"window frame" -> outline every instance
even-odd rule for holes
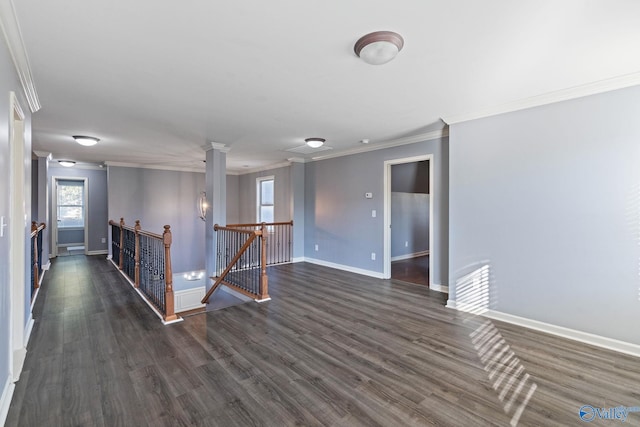
[[[275,182],[275,176],[273,175],[256,178],[256,215],[257,223],[262,223],[262,207],[267,207],[269,206],[273,208],[273,222],[275,222],[275,191],[276,187]],[[273,181],[273,202],[270,204],[262,203],[262,183],[268,181]]]

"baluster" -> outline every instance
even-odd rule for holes
[[[124,251],[124,230],[123,228],[125,224],[124,218],[121,217],[120,222],[120,237],[119,258],[119,269],[121,270],[123,269]]]
[[[139,233],[141,229],[140,220],[136,220],[134,230],[135,228],[135,256],[134,254],[135,263],[134,284],[136,288],[140,288],[140,235]]]

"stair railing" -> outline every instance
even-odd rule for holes
[[[112,262],[130,282],[138,292],[165,322],[171,322],[179,319],[174,310],[174,294],[172,280],[171,254],[172,234],[169,225],[165,225],[162,235],[142,230],[139,219],[135,221],[135,227],[126,226],[123,217],[118,224],[110,219],[109,224],[112,228],[111,242],[112,246]]]
[[[203,305],[208,303],[210,297],[217,288],[222,284],[259,302],[270,300],[268,292],[268,279],[266,270],[267,262],[266,244],[267,239],[266,224],[261,224],[261,230],[252,230],[221,226],[217,224],[213,227],[216,232],[216,262],[217,268],[216,277],[211,277],[214,283],[202,300]]]
[[[285,222],[259,223],[237,224],[227,224],[226,227],[243,230],[264,230],[267,237],[266,244],[266,252],[267,266],[288,263],[292,262],[293,254],[292,244],[293,242],[293,221]]]
[[[31,234],[31,299],[33,299],[35,292],[39,287],[39,283],[42,270],[42,261],[41,257],[42,251],[42,238],[43,234],[42,232],[46,227],[45,222],[38,225],[36,221],[32,221]]]

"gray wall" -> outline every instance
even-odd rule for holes
[[[235,224],[240,223],[240,201],[239,203],[240,196],[240,177],[237,175],[226,175],[226,220],[227,218],[226,224]]]
[[[391,192],[391,258],[407,255],[415,254],[429,250],[429,195],[420,193]]]
[[[10,216],[10,173],[9,124],[8,118],[13,115],[9,105],[9,92],[14,91],[25,114],[25,176],[24,213],[28,216],[31,212],[31,116],[28,104],[24,96],[9,53],[3,40],[0,44],[0,206],[0,216],[4,217],[7,224],[13,220]],[[0,326],[0,388],[4,388],[9,376],[9,361],[11,349],[10,316],[11,306],[9,288],[9,260],[10,242],[8,237],[9,227],[4,228],[5,235],[0,238],[0,319],[4,320]],[[30,302],[30,287],[25,284],[24,291],[24,327],[31,317]],[[30,260],[30,232],[31,224],[29,220],[25,225],[24,234],[26,259]],[[30,270],[27,262],[25,266],[25,277],[30,278]]]
[[[481,265],[489,265],[491,269],[491,308],[498,311],[633,343],[640,344],[640,275],[640,86],[453,125],[450,130],[451,151],[450,202],[450,272],[451,282]],[[450,299],[456,300],[456,287],[451,285]]]
[[[287,221],[291,220],[292,205],[291,204],[291,188],[290,179],[291,175],[290,166],[283,167],[239,176],[239,193],[238,195],[240,223],[255,223],[257,219],[256,202],[256,179],[260,177],[274,176],[275,208],[275,222]]]
[[[108,166],[109,218],[118,222],[120,217],[124,217],[127,224],[133,225],[136,219],[141,219],[142,229],[162,235],[164,224],[171,225],[173,241],[171,250],[173,272],[177,273],[204,269],[205,261],[205,223],[198,217],[197,200],[199,195],[205,188],[205,173],[185,172]]]
[[[447,285],[448,247],[447,243],[448,227],[447,212],[448,202],[448,139],[444,138],[392,148],[373,151],[308,163],[305,169],[305,256],[333,263],[383,273],[383,183],[384,161],[429,154],[433,154],[435,196],[432,201],[434,206],[434,246],[431,250],[434,263],[432,278],[434,284]],[[373,192],[373,199],[364,199],[364,192]],[[375,208],[378,217],[372,219],[371,212]],[[376,261],[371,261],[371,252],[376,252]],[[319,245],[319,250],[315,251],[314,244]]]
[[[108,250],[108,243],[102,243],[102,238],[107,238],[108,222],[107,171],[104,169],[83,169],[74,167],[70,168],[65,168],[51,163],[49,167],[49,185],[52,185],[52,177],[88,178],[88,211],[87,215],[88,235],[87,250],[90,252],[103,252]],[[51,235],[51,227],[47,227],[49,237],[53,245],[55,240]],[[52,211],[52,201],[50,201],[50,218],[54,219],[55,215]]]
[[[78,244],[82,245],[84,241],[84,228],[80,228],[66,229],[58,228],[58,245]]]

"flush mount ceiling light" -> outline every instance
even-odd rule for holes
[[[66,167],[73,167],[76,163],[75,161],[65,160],[59,160],[58,162],[61,166]]]
[[[305,142],[309,147],[314,148],[318,148],[322,146],[326,140],[322,138],[317,138],[313,137],[315,138],[309,138],[305,139]]]
[[[74,140],[81,145],[86,146],[92,146],[96,144],[100,141],[100,139],[93,137],[89,136],[85,136],[75,135],[77,136],[73,136]]]
[[[369,64],[374,65],[380,65],[388,62],[395,58],[398,52],[402,50],[404,43],[403,37],[394,32],[386,31],[378,31],[366,35],[360,38],[355,44],[354,49],[356,55]]]

